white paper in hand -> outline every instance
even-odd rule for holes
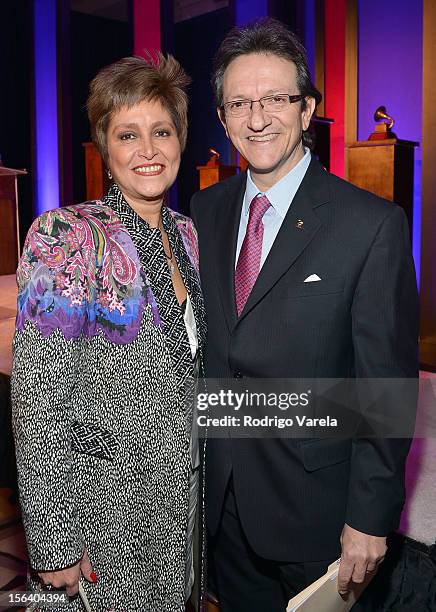
[[[287,609],[287,612],[348,612],[357,600],[372,578],[374,574],[369,574],[364,583],[357,585],[349,592],[346,600],[342,599],[338,592],[337,580],[339,569],[340,559],[331,564],[325,574],[289,601]]]

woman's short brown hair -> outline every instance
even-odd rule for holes
[[[145,100],[150,101],[158,100],[168,112],[175,126],[182,151],[186,145],[187,131],[187,115],[188,99],[185,89],[192,81],[174,57],[169,54],[166,56],[159,52],[155,61],[151,56],[147,59],[140,57],[126,57],[101,69],[91,83],[89,96],[87,102],[88,117],[90,122],[92,138],[107,165],[108,160],[107,143],[107,130],[111,116],[123,107],[129,108]]]

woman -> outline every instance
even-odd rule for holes
[[[19,291],[12,385],[14,425],[21,505],[31,564],[44,585],[66,588],[69,594],[77,593],[79,578],[92,610],[181,612],[192,587],[192,538],[197,488],[198,454],[191,439],[192,407],[186,400],[186,383],[195,376],[205,334],[204,313],[199,281],[196,233],[189,219],[166,208],[164,199],[177,174],[187,134],[187,98],[184,88],[190,81],[174,58],[159,55],[157,62],[127,57],[103,69],[92,82],[87,107],[94,141],[114,182],[103,200],[52,210],[35,220],[29,232],[17,273]],[[79,598],[68,609],[83,610]]]

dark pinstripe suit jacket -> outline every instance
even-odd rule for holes
[[[235,249],[246,178],[244,173],[193,195],[190,212],[199,233],[200,269],[209,327],[205,374],[210,377],[375,377],[417,377],[418,299],[407,224],[403,210],[326,172],[314,158],[288,212],[240,318],[236,314],[234,288]],[[225,440],[208,440],[206,461],[207,521],[211,534],[217,530],[226,483],[232,471],[237,502],[243,528],[254,551],[266,558],[285,561],[312,561],[332,558],[340,552],[339,537],[345,521],[359,531],[383,536],[397,527],[404,500],[404,465],[409,447],[409,440]],[[323,280],[305,284],[303,280],[315,273]]]

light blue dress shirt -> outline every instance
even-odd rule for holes
[[[305,175],[311,160],[311,155],[310,150],[306,148],[304,156],[293,169],[272,187],[264,193],[260,192],[253,181],[249,169],[247,173],[246,189],[241,213],[237,243],[236,258],[235,262],[237,263],[239,255],[246,232],[249,216],[250,205],[254,197],[259,194],[266,195],[271,205],[263,217],[264,231],[260,267],[262,267],[267,257],[295,195]]]

